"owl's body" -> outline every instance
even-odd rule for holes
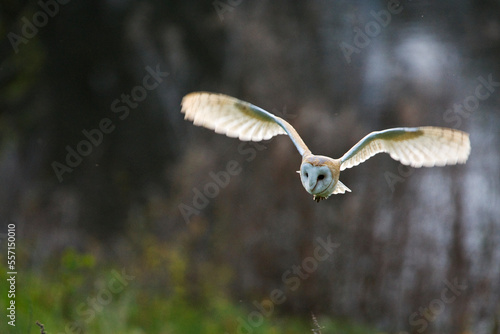
[[[340,171],[358,165],[372,156],[382,152],[389,153],[392,158],[399,161],[403,164],[415,167],[426,167],[450,165],[466,162],[470,152],[469,134],[458,130],[436,127],[396,128],[373,132],[367,135],[339,159],[333,159],[329,157],[312,154],[295,129],[285,120],[249,103],[221,94],[202,92],[196,92],[184,96],[182,103],[182,111],[185,115],[185,119],[192,121],[196,125],[203,126],[230,137],[235,137],[245,141],[251,140],[256,141],[266,140],[280,134],[287,134],[290,138],[302,156],[302,163],[299,171],[302,184],[306,191],[313,195],[313,199],[317,201],[328,198],[332,194],[341,194],[352,191],[339,180]]]

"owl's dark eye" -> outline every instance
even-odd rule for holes
[[[306,171],[305,176],[308,177],[308,173]]]
[[[318,180],[323,180],[325,176],[325,175],[322,174],[318,176]]]

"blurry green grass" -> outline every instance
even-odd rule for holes
[[[139,334],[144,333],[274,333],[314,333],[315,326],[310,318],[286,317],[276,305],[273,313],[254,320],[253,326],[248,324],[249,314],[257,309],[246,309],[230,299],[226,291],[232,276],[229,270],[204,264],[198,266],[198,277],[187,279],[192,273],[181,251],[162,244],[152,245],[124,268],[114,267],[108,264],[100,263],[91,254],[80,254],[70,248],[41,268],[19,268],[16,280],[16,327],[9,326],[6,321],[0,321],[0,333],[41,333],[35,322],[40,320],[48,334],[107,333]],[[318,316],[321,333],[364,334],[377,332],[364,327],[324,317]],[[0,302],[2,317],[6,319],[7,291],[2,288]],[[5,259],[0,255],[0,278],[2,282],[7,282]],[[123,269],[130,280],[117,281],[117,276]],[[246,326],[241,321],[247,321]]]

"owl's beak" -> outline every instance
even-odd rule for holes
[[[308,186],[311,191],[314,189],[317,183],[313,178],[309,178],[308,181]]]

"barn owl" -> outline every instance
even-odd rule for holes
[[[467,161],[470,151],[470,143],[468,133],[453,129],[427,126],[423,127],[401,128],[394,128],[372,132],[363,138],[339,159],[313,154],[293,127],[287,121],[251,104],[226,95],[204,92],[193,92],[183,97],[181,112],[185,114],[185,118],[195,125],[211,129],[218,133],[237,138],[243,141],[260,141],[269,139],[277,135],[284,134],[288,135],[302,157],[302,161],[299,172],[301,181],[307,192],[313,195],[313,200],[318,202],[334,194],[341,194],[352,191],[339,180],[340,172],[344,170],[358,165],[376,154],[383,152],[388,153],[392,158],[412,167],[426,167],[462,164]]]

